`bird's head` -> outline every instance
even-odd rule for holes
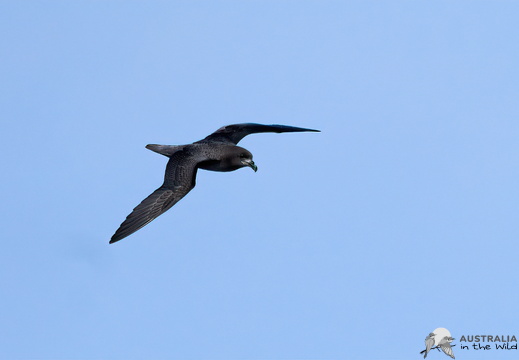
[[[255,172],[257,171],[257,167],[252,159],[253,157],[251,153],[247,150],[242,148],[238,148],[239,150],[237,154],[238,160],[242,166],[247,166],[252,168]]]
[[[220,148],[219,160],[217,168],[210,168],[210,170],[219,171],[233,171],[247,166],[252,168],[255,171],[257,171],[257,167],[252,159],[253,157],[251,153],[247,150],[243,148],[236,146],[226,146]]]
[[[441,341],[441,342],[446,343],[444,342],[449,342],[449,343],[453,341],[455,339],[449,336],[444,336]]]

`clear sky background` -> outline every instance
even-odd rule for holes
[[[0,267],[0,358],[11,359],[421,359],[425,336],[436,327],[447,327],[457,340],[463,334],[519,335],[517,275],[519,244],[519,3],[515,1],[3,1],[0,5],[0,129],[2,213]],[[184,144],[199,140],[223,125],[243,122],[276,123],[321,129],[322,133],[260,134],[247,137],[239,144],[252,152],[259,169],[256,174],[249,168],[230,173],[198,172],[197,187],[171,210],[133,235],[111,246],[108,240],[133,207],[161,184],[167,159],[144,148],[147,143]],[[464,352],[455,346],[456,359],[517,359],[518,351]],[[430,359],[448,359],[435,351]]]

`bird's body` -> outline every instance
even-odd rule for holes
[[[434,345],[435,341],[434,336],[435,338],[435,334],[434,333],[430,333],[425,339],[426,349],[424,356],[424,360],[426,358],[429,352]]]
[[[186,145],[164,145],[150,144],[145,147],[169,158],[166,168],[164,182],[161,186],[139,204],[130,214],[111,238],[110,243],[118,241],[138,230],[169,209],[194,188],[196,181],[196,174],[198,169],[223,172],[233,171],[248,166],[257,172],[257,168],[252,159],[252,155],[248,150],[235,145],[245,136],[253,133],[272,132],[298,132],[309,131],[318,132],[316,130],[280,125],[265,125],[248,123],[224,126],[202,140]]]

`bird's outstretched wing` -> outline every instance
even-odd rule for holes
[[[196,143],[219,142],[228,143],[236,145],[239,141],[249,134],[270,132],[274,133],[295,132],[320,132],[319,130],[309,129],[284,125],[266,125],[251,123],[245,123],[241,124],[235,124],[222,127],[202,140],[201,140]]]
[[[194,188],[198,161],[194,158],[186,151],[182,150],[174,154],[170,159],[166,168],[164,184],[156,190],[139,204],[127,217],[112,237],[110,243],[116,242],[130,235],[143,227],[168,210]]]
[[[453,359],[455,358],[453,352],[453,350],[451,346],[447,341],[446,343],[442,343],[439,345],[441,349],[445,354],[449,356]]]

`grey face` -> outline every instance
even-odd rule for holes
[[[252,154],[244,149],[246,151],[241,151],[238,156],[239,158],[240,163],[244,165],[244,166],[248,166],[252,168],[255,172],[257,171],[257,167],[253,161],[252,158]]]

